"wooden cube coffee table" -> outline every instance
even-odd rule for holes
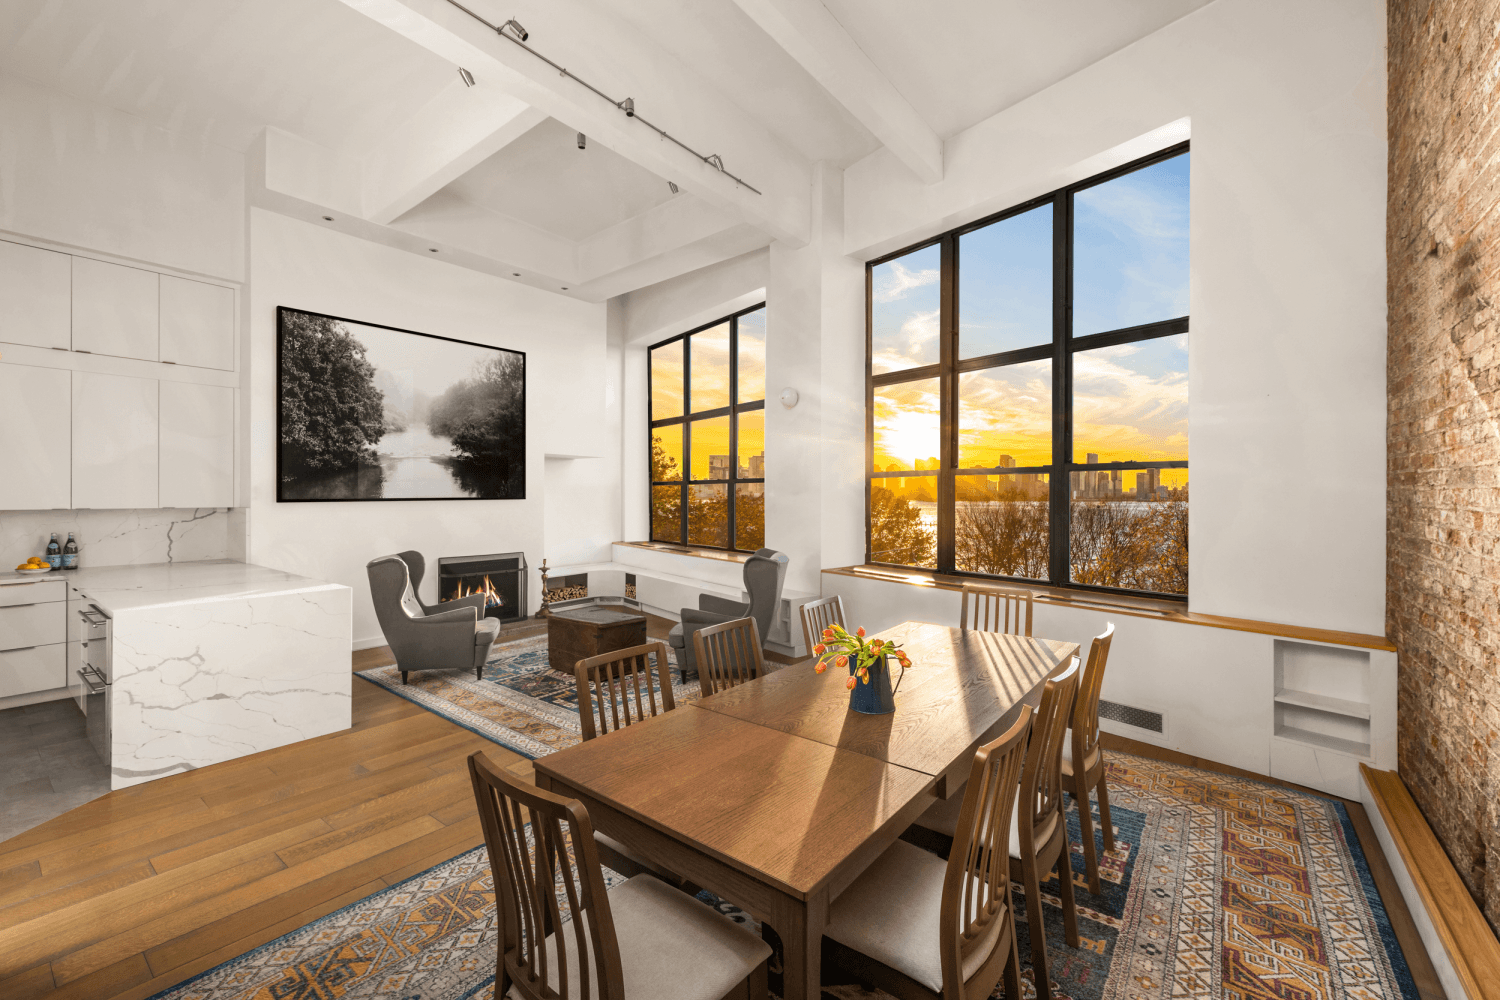
[[[573,675],[576,662],[581,659],[645,643],[647,619],[643,614],[603,607],[586,607],[550,612],[548,618],[549,665],[555,670]]]

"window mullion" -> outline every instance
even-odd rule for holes
[[[726,485],[726,549],[737,550],[736,513],[738,462],[738,404],[737,363],[738,347],[737,342],[738,316],[730,319],[729,354],[729,394],[730,402],[728,446],[729,450],[729,467]]]
[[[1059,585],[1069,583],[1069,515],[1070,477],[1067,470],[1071,457],[1071,413],[1072,409],[1070,340],[1072,295],[1071,199],[1065,191],[1056,195],[1053,211],[1053,467],[1050,479],[1049,504],[1049,580]]]
[[[958,261],[956,236],[950,234],[942,238],[940,256],[940,446],[937,498],[937,530],[936,563],[939,571],[953,571],[955,563],[955,501],[956,493],[954,471],[957,464],[957,387],[955,363],[958,352],[957,337],[957,315]]]
[[[692,403],[691,398],[691,356],[692,336],[684,336],[683,341],[683,402],[684,420],[682,476],[680,530],[679,544],[687,546],[689,537],[689,509],[691,470]]]

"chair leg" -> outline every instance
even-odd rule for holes
[[[745,981],[748,1000],[767,1000],[769,994],[767,961],[761,961],[752,971]]]
[[[1025,893],[1028,927],[1037,1000],[1051,1000],[1051,983],[1045,939],[1045,927],[1039,881],[1039,876],[1034,859],[1021,863],[1023,885]]]
[[[1115,841],[1109,804],[1106,780],[1102,771],[1097,786],[1100,814],[1100,821],[1103,828],[1104,847],[1106,851],[1115,851]]]
[[[401,676],[403,685],[408,684],[408,672],[404,670],[401,672]]]
[[[1075,896],[1071,863],[1071,850],[1068,838],[1064,834],[1062,848],[1057,859],[1057,873],[1060,885],[1060,895],[1064,919],[1065,943],[1071,948],[1078,948],[1080,944],[1078,932]]]
[[[1013,909],[1008,945],[1009,957],[1003,975],[1004,989],[1007,1000],[1023,1000],[1019,971],[1019,954]]]
[[[482,680],[482,676],[483,666],[481,665],[475,667],[476,680]]]
[[[1074,796],[1078,807],[1079,823],[1082,843],[1090,891],[1095,897],[1101,893],[1099,867],[1097,855],[1090,802],[1088,796]]]

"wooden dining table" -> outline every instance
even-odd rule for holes
[[[905,647],[914,665],[899,682],[894,713],[873,717],[849,711],[845,670],[816,674],[809,665],[788,668],[534,761],[537,786],[584,803],[594,826],[635,852],[734,903],[774,929],[782,944],[785,1000],[815,1000],[820,994],[821,940],[831,902],[936,800],[959,794],[977,748],[1013,722],[1024,704],[1038,705],[1044,681],[1079,653],[1076,643],[908,622],[875,635]]]

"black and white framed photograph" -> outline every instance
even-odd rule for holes
[[[515,499],[525,498],[525,353],[296,309],[278,306],[278,405],[277,500],[284,502],[384,500]]]

